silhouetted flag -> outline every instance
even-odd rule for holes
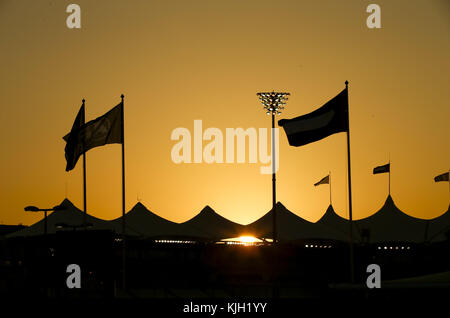
[[[380,166],[375,167],[373,170],[373,174],[385,173],[390,172],[390,163],[388,163],[388,164]]]
[[[449,172],[445,172],[447,173],[444,173],[435,177],[434,180],[436,182],[445,181],[449,181]]]
[[[70,133],[63,138],[67,141],[69,138],[73,138],[75,144],[74,146],[77,150],[76,155],[78,155],[77,159],[82,154],[93,148],[105,145],[106,144],[121,143],[123,142],[122,129],[123,120],[122,115],[122,109],[123,105],[122,102],[102,116],[88,122],[78,129],[74,133]]]
[[[283,119],[278,121],[279,126],[283,127],[288,139],[290,145],[296,147],[305,145],[309,143],[317,141],[336,133],[348,131],[348,92],[346,87],[343,91],[318,109],[308,114],[291,119]]]
[[[323,178],[318,182],[313,185],[316,186],[323,184],[329,184],[329,175],[327,175],[327,176]]]
[[[75,166],[81,154],[83,154],[83,147],[82,143],[79,139],[79,133],[81,128],[85,123],[85,114],[84,105],[82,105],[78,113],[71,129],[70,133],[62,138],[66,141],[65,152],[65,156],[67,163],[66,167],[66,171],[72,170]]]
[[[81,135],[81,138],[85,137],[85,152],[93,148],[109,144],[117,143],[121,144],[123,142],[122,129],[123,120],[122,113],[123,104],[119,102],[119,104],[106,113],[106,114],[86,123],[80,131]]]

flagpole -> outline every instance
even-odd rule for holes
[[[349,116],[349,112],[347,109],[347,120],[348,124],[347,135],[347,150],[348,172],[348,189],[349,211],[349,226],[350,234],[349,232],[350,244],[350,265],[351,283],[354,283],[355,279],[354,274],[354,257],[353,234],[353,226],[352,221],[353,223],[352,212],[352,203],[351,180],[351,169],[350,146],[350,141]],[[347,92],[347,106],[348,104],[348,81],[345,81],[346,88]]]
[[[331,186],[331,171],[329,171],[329,182],[330,198],[330,206],[332,206],[332,201]]]
[[[391,193],[391,186],[390,188],[391,182],[391,169],[390,154],[389,155],[389,168],[388,183],[388,194],[390,197]]]
[[[272,112],[272,187],[273,191],[272,196],[273,209],[272,207],[273,215],[273,244],[275,245],[277,241],[276,214],[276,177],[275,166],[276,168],[275,162],[276,158],[275,157],[276,150],[275,152],[275,121],[274,123],[275,114],[276,113]]]
[[[87,216],[87,199],[86,192],[87,194],[86,187],[87,189],[86,182],[86,155],[84,150],[85,146],[85,139],[83,136],[83,213],[83,229],[86,230]],[[85,100],[83,97],[82,101],[83,111],[83,125],[85,122]]]
[[[122,286],[123,290],[126,290],[126,254],[125,231],[125,150],[124,143],[125,145],[124,130],[124,94],[121,94],[122,112],[122,123],[121,127],[122,141]]]

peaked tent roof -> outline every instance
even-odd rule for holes
[[[47,234],[55,234],[57,230],[56,225],[59,223],[63,223],[69,226],[78,226],[84,223],[84,213],[74,205],[71,201],[66,198],[62,201],[61,206],[65,207],[65,209],[52,212],[47,216]],[[28,236],[43,235],[44,233],[44,217],[40,221],[26,228],[10,234],[6,236],[7,238]],[[87,214],[86,217],[86,222],[92,224],[91,230],[93,229],[98,230],[111,229],[107,221],[102,220]]]
[[[350,240],[349,239],[349,233],[350,229],[349,220],[342,217],[336,213],[332,205],[329,205],[326,211],[320,219],[315,223],[322,226],[328,229],[339,233],[339,234],[344,236],[346,241]],[[360,240],[358,227],[356,222],[354,222],[352,227],[353,231],[353,238],[356,242]]]
[[[211,239],[221,239],[241,236],[244,232],[245,227],[242,225],[231,221],[216,213],[212,208],[207,205],[195,216],[189,220],[180,224],[179,223],[181,234],[188,236],[193,236]]]
[[[178,224],[165,219],[148,210],[142,203],[138,202],[129,212],[125,214],[125,230],[126,234],[136,236],[154,236],[175,235],[179,234]],[[122,216],[109,222],[117,233],[122,233]]]
[[[369,243],[392,242],[409,242],[420,243],[425,241],[426,230],[427,224],[427,220],[420,219],[412,217],[402,212],[395,204],[391,196],[389,195],[381,209],[370,217],[357,221],[359,229],[368,229],[370,232]]]
[[[450,204],[448,210],[438,217],[428,221],[429,223],[428,231],[427,232],[428,240],[434,242],[448,240],[450,235]]]
[[[323,226],[319,224],[310,222],[298,216],[287,209],[282,203],[278,202],[277,205],[277,236],[280,241],[286,241],[308,239],[319,239],[346,240],[345,236],[334,230]],[[259,219],[247,226],[247,231],[256,237],[271,238],[273,237],[273,209],[272,209]]]

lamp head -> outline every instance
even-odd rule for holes
[[[39,210],[39,208],[35,206],[26,206],[24,209],[25,211],[30,212],[38,212]]]
[[[263,105],[263,107],[267,114],[271,114],[276,115],[281,114],[281,110],[285,109],[284,105],[286,105],[290,93],[284,92],[277,92],[271,91],[273,92],[265,92],[257,93],[257,97],[258,96],[260,101]]]

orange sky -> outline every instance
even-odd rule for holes
[[[449,170],[450,66],[450,7],[447,1],[374,1],[381,6],[381,29],[368,29],[366,8],[370,1],[244,1],[238,0],[118,1],[38,1],[0,1],[1,77],[1,162],[0,195],[2,206],[0,221],[5,224],[32,224],[42,216],[23,212],[24,205],[50,207],[62,201],[66,194],[77,206],[82,207],[82,169],[81,160],[73,172],[65,173],[64,142],[62,138],[70,129],[84,96],[87,120],[100,116],[119,102],[121,93],[125,93],[125,114],[127,211],[140,199],[150,209],[165,218],[179,222],[189,219],[208,204],[225,217],[244,224],[254,221],[271,208],[271,176],[259,174],[260,164],[174,164],[171,159],[171,150],[176,141],[169,140],[172,130],[184,126],[192,132],[194,120],[202,119],[204,128],[270,127],[270,117],[265,114],[256,96],[258,91],[278,90],[292,93],[287,108],[279,118],[290,118],[313,111],[343,89],[345,80],[350,80],[349,90],[354,209],[354,218],[362,218],[376,211],[383,204],[387,194],[387,175],[372,175],[372,169],[391,160],[393,198],[400,209],[414,216],[429,218],[442,214],[449,205],[449,188],[446,182],[435,183],[432,177]],[[327,208],[329,197],[328,186],[313,187],[314,183],[332,171],[333,205],[342,216],[346,216],[346,139],[343,133],[300,148],[289,147],[284,132],[280,131],[280,167],[277,177],[277,198],[295,213],[309,220],[317,220]],[[87,152],[88,212],[96,217],[112,219],[121,215],[121,166],[119,145],[109,145]],[[73,2],[81,6],[82,29],[66,28],[66,6]]]

